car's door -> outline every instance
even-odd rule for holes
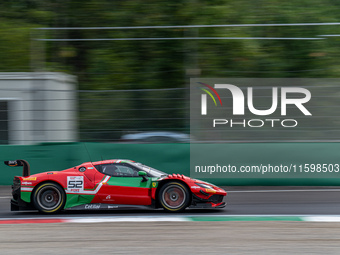
[[[138,174],[139,169],[126,163],[114,163],[112,164],[107,164],[101,165],[101,172],[106,175],[110,175],[110,178],[102,188],[99,197],[102,203],[119,204],[144,205],[151,205],[151,178],[144,179],[140,176]]]

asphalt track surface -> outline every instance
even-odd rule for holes
[[[169,222],[133,223],[64,224],[42,224],[2,225],[0,229],[0,249],[1,255],[20,255],[25,254],[44,255],[79,254],[83,255],[104,254],[159,254],[163,255],[186,254],[209,254],[276,255],[316,254],[339,255],[339,235],[340,223],[275,222]]]
[[[215,221],[209,222],[198,221],[194,222],[117,222],[95,223],[60,223],[38,224],[6,224],[0,225],[0,255],[7,255],[32,254],[36,255],[73,254],[166,254],[243,254],[247,255],[268,254],[272,255],[301,254],[340,254],[340,222],[310,222],[288,221]],[[191,216],[272,215],[340,215],[340,189],[336,187],[224,187],[228,192],[226,208],[218,210],[187,210],[183,213],[175,215]],[[61,213],[57,216],[71,218],[77,217],[94,218],[135,216],[140,217],[163,217],[173,215],[160,210],[118,210],[114,211],[69,211]],[[34,211],[26,212],[11,212],[9,204],[10,198],[10,186],[0,186],[0,220],[19,218],[43,218],[56,216],[42,215]]]
[[[340,215],[340,187],[223,187],[228,193],[225,199],[227,205],[224,209],[212,210],[192,209],[175,215],[193,215],[197,216],[206,215],[295,215]],[[169,216],[169,213],[165,212],[161,209],[156,210],[142,209],[136,209],[132,210],[93,211],[64,211],[57,216],[67,217],[120,216]],[[34,211],[10,212],[10,198],[11,190],[10,186],[0,186],[0,218],[21,218],[52,217],[48,215],[43,215]]]

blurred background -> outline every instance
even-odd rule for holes
[[[190,78],[208,77],[219,78],[338,78],[340,73],[339,22],[338,1],[304,0],[285,2],[273,0],[251,1],[206,1],[192,0],[166,1],[52,0],[8,0],[0,2],[0,108],[0,139],[2,144],[33,144],[47,142],[189,142],[189,92]],[[334,105],[340,93],[336,90],[318,105],[312,105],[328,112],[328,121],[333,121],[326,139],[339,139],[340,119],[336,116],[340,105]],[[245,137],[233,131],[229,140],[238,140]],[[320,131],[326,121],[321,119],[315,130]],[[311,138],[325,138],[318,131]],[[252,131],[247,140],[259,137]],[[278,139],[276,133],[274,137],[266,136],[268,140]],[[324,103],[330,97],[332,105]]]
[[[301,0],[293,1],[271,0],[69,0],[0,0],[0,161],[22,159],[29,161],[32,173],[65,169],[90,161],[114,158],[128,158],[170,173],[190,175],[190,141],[196,137],[190,137],[190,78],[340,78],[340,0]],[[188,250],[224,254],[228,251],[235,254],[290,254],[308,254],[317,253],[338,254],[338,224],[326,225],[291,222],[279,223],[262,221],[258,223],[184,223],[132,223],[89,225],[27,225],[4,228],[1,236],[0,249],[2,254],[27,254],[28,248],[38,254],[69,254],[71,248],[77,253],[88,254],[100,251],[110,253],[159,254],[159,247],[163,254],[190,254]],[[334,80],[331,85],[319,83],[313,85],[311,105],[307,106],[313,115],[313,119],[307,119],[303,128],[291,133],[264,129],[250,130],[234,129],[228,136],[227,150],[222,150],[226,164],[240,165],[328,163],[339,163],[340,137],[340,86]],[[292,175],[285,178],[206,178],[209,182],[226,187],[228,207],[221,214],[289,214],[339,214],[339,196],[334,192],[299,193],[253,192],[241,187],[241,194],[229,192],[230,186],[302,186],[339,186],[339,178],[305,178]],[[37,214],[14,214],[9,211],[10,186],[4,186],[0,191],[2,217],[38,217]],[[11,185],[15,175],[21,175],[21,168],[9,169],[2,164],[0,185]],[[261,107],[268,108],[269,89],[263,97],[254,89],[255,100]],[[210,147],[201,151],[203,158]],[[93,245],[93,235],[99,245]],[[138,216],[139,212],[133,211],[131,215]]]

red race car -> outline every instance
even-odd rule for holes
[[[167,211],[174,212],[179,212],[188,207],[193,208],[222,208],[226,206],[223,200],[227,193],[222,189],[214,185],[178,174],[168,174],[136,162],[129,160],[106,160],[95,162],[89,162],[61,171],[53,171],[30,175],[30,165],[24,160],[4,161],[7,166],[23,166],[23,176],[16,176],[13,181],[11,207],[11,211],[28,210],[38,210],[44,213],[55,213],[64,209],[83,210],[97,210],[144,206],[155,208],[163,208]]]

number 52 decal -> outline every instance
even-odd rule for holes
[[[84,190],[84,181],[83,176],[68,176],[67,179],[67,190],[74,192],[80,192]]]

